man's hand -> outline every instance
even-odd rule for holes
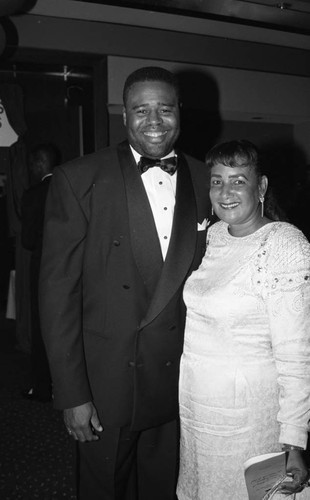
[[[99,438],[94,431],[102,432],[103,428],[100,423],[97,413],[96,409],[92,402],[88,402],[79,406],[64,410],[64,421],[67,429],[70,435],[76,440],[81,442],[92,441],[98,440]]]
[[[280,492],[286,494],[290,494],[300,492],[305,486],[309,477],[309,472],[303,457],[303,451],[297,450],[292,450],[288,452],[287,469],[287,473],[292,476],[293,480],[291,482],[287,481],[283,482],[279,488]]]

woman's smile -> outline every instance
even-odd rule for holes
[[[239,203],[235,203],[237,202],[233,203],[219,203],[222,208],[226,210],[233,209],[239,206]]]

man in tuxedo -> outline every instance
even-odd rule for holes
[[[180,126],[180,100],[177,82],[173,74],[163,68],[147,67],[133,72],[125,81],[123,119],[129,140],[69,163],[55,170],[47,201],[44,246],[41,270],[41,314],[43,329],[53,380],[55,406],[64,410],[64,420],[68,431],[79,444],[79,499],[84,500],[175,500],[178,456],[178,387],[179,361],[182,350],[185,310],[182,300],[182,290],[185,279],[200,262],[205,249],[206,221],[209,211],[207,171],[204,164],[183,154],[176,147]]]
[[[29,156],[29,168],[34,184],[24,192],[22,199],[21,212],[21,238],[22,246],[31,251],[29,275],[30,283],[31,332],[31,382],[29,387],[22,391],[22,396],[27,399],[43,402],[47,402],[51,400],[51,380],[48,362],[41,332],[39,316],[38,293],[39,274],[41,255],[45,204],[53,169],[59,162],[60,155],[58,149],[52,144],[40,144],[33,149]]]

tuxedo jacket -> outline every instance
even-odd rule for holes
[[[35,325],[39,325],[38,308],[37,304],[38,290],[38,285],[42,245],[44,218],[45,205],[50,182],[51,176],[43,178],[39,183],[32,186],[25,191],[22,198],[21,211],[21,242],[23,247],[31,251],[30,264],[30,290],[31,294],[33,323],[32,328],[34,329]]]
[[[96,406],[102,425],[117,426],[130,425],[134,431],[156,426],[176,418],[178,414],[178,388],[179,362],[182,350],[185,318],[185,308],[182,298],[183,285],[192,270],[198,267],[204,253],[206,237],[205,223],[209,214],[208,177],[205,164],[179,152],[175,210],[171,237],[167,257],[163,260],[153,216],[144,186],[127,141],[115,147],[111,147],[68,163],[55,169],[47,200],[40,284],[41,322],[52,374],[55,406],[59,408],[70,408],[92,400]],[[197,231],[198,222],[203,230]]]

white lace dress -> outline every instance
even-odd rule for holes
[[[184,294],[187,310],[184,350],[181,360],[179,393],[180,399],[181,433],[180,472],[177,492],[179,500],[248,500],[242,465],[248,458],[261,454],[281,450],[281,442],[305,447],[307,440],[307,423],[310,416],[310,245],[304,236],[296,227],[284,222],[274,222],[266,225],[247,237],[232,237],[228,232],[227,224],[219,221],[209,229],[207,251],[199,269],[192,274],[185,285]],[[309,487],[298,498],[310,498]]]

